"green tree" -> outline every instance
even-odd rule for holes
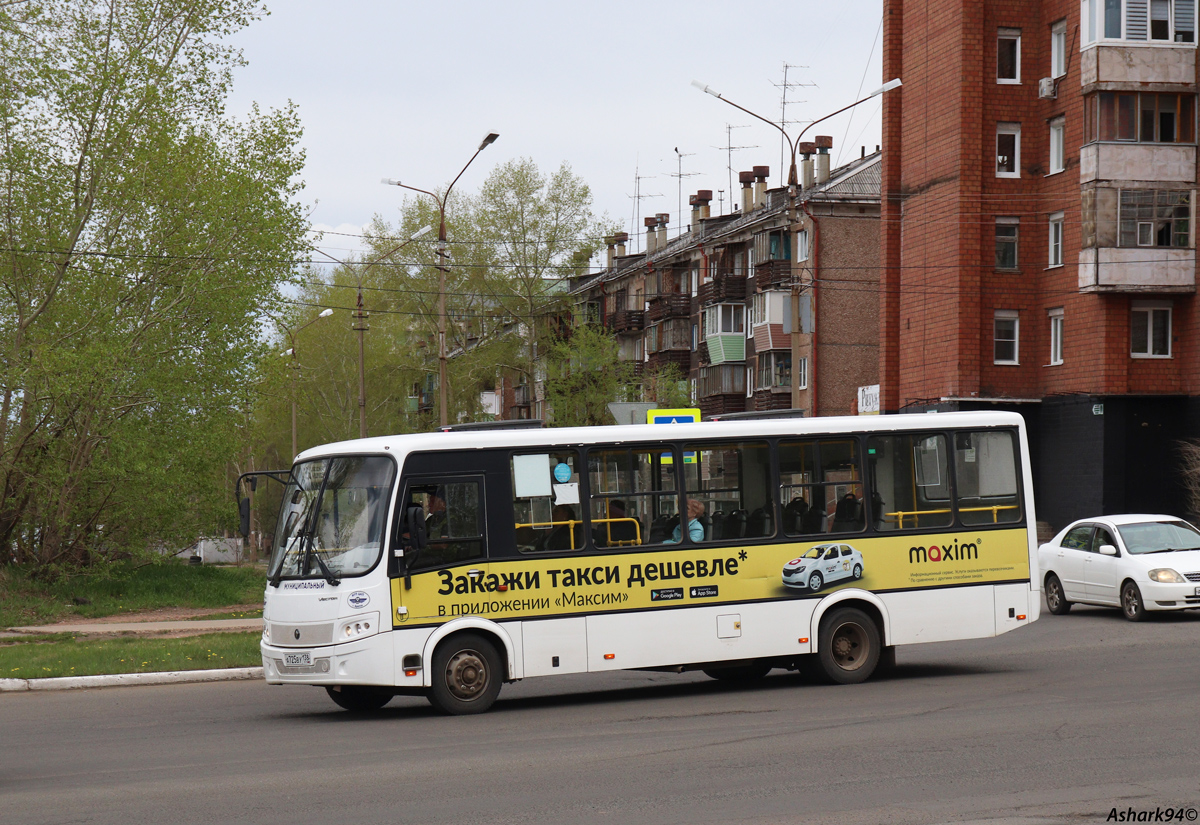
[[[546,400],[552,410],[554,426],[590,426],[615,423],[607,405],[611,402],[628,400],[629,396],[639,394],[634,379],[633,362],[620,360],[618,344],[612,336],[596,325],[586,324],[575,329],[570,336],[551,345],[547,354]]]
[[[48,565],[86,563],[154,546],[184,546],[229,517],[231,498],[225,474],[245,431],[248,389],[261,354],[260,318],[272,308],[295,260],[306,255],[304,214],[296,199],[303,159],[295,110],[252,114],[240,123],[221,110],[240,54],[222,41],[263,11],[250,0],[41,0],[0,7],[0,279],[0,541],[5,557]]]

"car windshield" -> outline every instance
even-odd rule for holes
[[[379,557],[395,465],[388,457],[350,456],[304,462],[295,466],[285,492],[269,567],[269,576],[285,578],[319,577],[324,574],[316,560],[318,555],[332,575],[340,577],[360,575],[372,569]]]
[[[1117,528],[1126,547],[1131,554],[1139,554],[1168,551],[1200,549],[1200,532],[1189,523],[1181,521],[1151,522],[1122,525]]]
[[[811,559],[817,559],[821,558],[825,551],[826,547],[824,546],[815,546],[808,551],[800,558]]]

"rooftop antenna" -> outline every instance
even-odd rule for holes
[[[726,145],[721,147],[714,147],[727,152],[727,170],[729,181],[729,190],[731,193],[731,202],[733,189],[732,182],[732,152],[736,150],[759,148],[757,145],[735,146],[732,143],[732,130],[738,128],[750,128],[751,124],[735,125],[726,123],[726,130],[727,136]],[[724,214],[723,209],[723,198],[720,202],[720,214]]]
[[[788,120],[786,112],[789,103],[805,103],[808,101],[798,100],[789,101],[788,96],[790,90],[794,88],[807,87],[815,87],[816,83],[806,82],[788,81],[789,69],[806,69],[810,67],[790,64],[785,61],[782,65],[783,78],[782,82],[772,84],[781,89],[781,105],[780,124],[785,130],[787,126],[803,121]],[[781,135],[781,154],[780,169],[783,170],[789,167],[791,160],[786,138]]]
[[[638,230],[638,221],[640,217],[640,201],[643,199],[662,196],[659,194],[642,194],[641,189],[641,181],[655,177],[656,176],[641,176],[639,173],[639,167],[635,162],[634,190],[634,194],[629,196],[634,200],[633,204],[632,227],[630,233],[631,239],[635,240],[634,247],[640,243],[640,234]]]
[[[677,173],[668,173],[677,178],[677,224],[679,228],[679,234],[683,234],[682,191],[682,178],[687,177],[694,176],[700,173],[692,172],[682,173],[682,161],[683,157],[692,156],[696,153],[681,153],[677,146],[673,149],[677,156]]]

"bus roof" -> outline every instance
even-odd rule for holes
[[[976,411],[875,416],[849,416],[685,423],[662,425],[620,425],[560,428],[506,429],[408,434],[374,437],[327,444],[301,451],[295,461],[340,454],[389,453],[399,456],[421,451],[543,447],[599,444],[632,444],[693,439],[786,436],[810,436],[863,432],[887,432],[972,427],[1023,427],[1023,417],[1013,412]]]

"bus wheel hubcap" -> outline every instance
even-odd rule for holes
[[[862,665],[865,657],[866,640],[862,629],[856,625],[848,624],[840,626],[836,631],[832,640],[832,651],[833,657],[838,666],[845,670],[856,670]]]
[[[488,679],[486,665],[483,659],[477,652],[470,650],[465,650],[457,653],[450,659],[447,669],[447,682],[451,693],[459,699],[474,699],[486,686]]]

